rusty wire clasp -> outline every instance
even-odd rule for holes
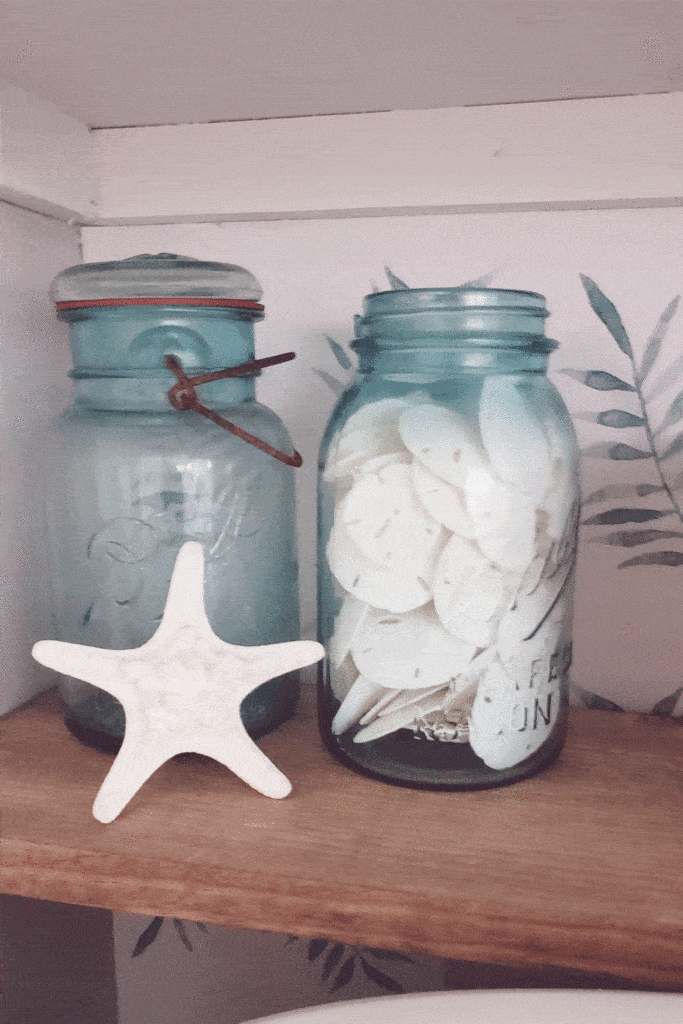
[[[222,379],[234,377],[253,375],[262,368],[293,360],[296,355],[293,351],[257,360],[237,366],[192,377],[188,377],[178,359],[172,355],[165,355],[163,364],[177,376],[177,382],[168,392],[168,400],[173,407],[180,411],[194,411],[287,465],[297,468],[302,465],[302,457],[296,450],[291,454],[284,453],[232,423],[200,403],[197,397],[195,389],[199,385]]]

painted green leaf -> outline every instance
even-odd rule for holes
[[[681,353],[667,369],[663,371],[650,388],[646,389],[646,396],[648,401],[652,401],[662,395],[671,387],[679,382],[683,374],[683,353]]]
[[[599,513],[583,521],[581,525],[619,525],[629,523],[642,523],[658,519],[673,514],[669,511],[637,508],[618,508]]]
[[[173,921],[174,926],[184,946],[191,952],[194,950],[187,934],[184,923],[182,920],[174,918]]]
[[[324,370],[316,368],[313,368],[313,372],[324,381],[337,397],[339,397],[345,389],[345,385],[331,374]]]
[[[414,963],[413,959],[405,954],[395,951],[382,950],[368,947],[369,952],[378,959],[401,961],[410,963]]]
[[[392,290],[409,290],[409,286],[394,274],[389,268],[385,266],[385,272],[389,283]]]
[[[332,987],[331,992],[337,991],[349,984],[353,976],[355,968],[355,965],[353,957],[349,957],[342,965],[333,986]]]
[[[470,280],[457,287],[464,288],[487,288],[498,272],[497,270],[488,273],[478,278]]]
[[[598,414],[596,422],[602,425],[615,428],[635,427],[642,426],[646,423],[644,418],[623,410],[613,409]]]
[[[658,434],[662,433],[671,426],[679,421],[683,415],[683,390],[673,399],[665,415],[657,430]]]
[[[372,965],[361,956],[360,962],[363,970],[367,977],[376,984],[386,990],[396,994],[405,992],[405,988],[392,978]]]
[[[626,444],[621,443],[615,445],[610,449],[609,456],[612,460],[621,461],[635,460],[654,457],[652,453],[638,449]]]
[[[601,710],[619,712],[625,711],[620,705],[610,700],[576,685],[573,687],[579,695],[585,707],[594,710]]]
[[[680,433],[674,440],[660,457],[660,461],[664,461],[677,454],[683,449],[683,433]]]
[[[651,494],[665,491],[662,485],[643,484],[633,485],[623,485],[615,484],[609,485],[592,492],[583,499],[582,503],[584,507],[587,505],[601,502],[634,497],[645,497]],[[683,473],[681,482],[683,483]]]
[[[672,693],[655,704],[651,710],[651,714],[661,717],[667,717],[672,715],[678,703],[680,697],[683,692],[683,687],[680,687]]]
[[[346,947],[340,943],[335,943],[326,957],[321,976],[323,981],[327,980],[338,964],[344,954]]]
[[[314,938],[309,941],[308,948],[308,959],[312,962],[319,957],[324,950],[329,944],[327,940]]]
[[[606,327],[622,351],[628,356],[632,355],[630,342],[620,317],[614,305],[604,294],[594,281],[585,275],[579,275],[589,300],[591,307]]]
[[[619,569],[636,566],[645,566],[658,565],[672,567],[680,567],[683,563],[683,553],[674,551],[660,551],[658,552],[650,552],[625,561],[618,565]]]
[[[654,529],[650,530],[640,530],[618,531],[600,537],[592,538],[591,542],[614,546],[631,547],[649,543],[655,540],[683,537],[683,532],[678,531],[660,530]]]
[[[131,957],[136,957],[146,950],[155,940],[164,921],[164,917],[155,917],[147,927],[141,934],[138,939]]]
[[[599,693],[593,693],[589,690],[585,690],[583,686],[574,685],[573,688],[579,695],[585,708],[590,708],[591,711],[625,711],[621,706],[606,697],[601,697]]]
[[[561,373],[595,390],[602,391],[629,391],[633,392],[636,390],[634,386],[605,371],[599,370],[582,371],[565,368],[559,371]]]
[[[661,315],[655,328],[646,345],[639,370],[639,380],[644,381],[654,364],[659,354],[663,340],[671,320],[675,314],[679,303],[680,296],[676,296],[668,305]]]
[[[326,339],[335,358],[340,366],[344,369],[350,369],[352,366],[352,361],[339,343],[338,343],[328,335],[325,335]]]
[[[580,450],[582,455],[597,458],[607,458],[617,461],[628,461],[652,458],[653,453],[622,443],[612,444],[608,442],[599,442]]]

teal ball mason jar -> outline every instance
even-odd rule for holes
[[[151,638],[162,616],[175,559],[184,541],[199,541],[204,551],[206,612],[216,634],[226,642],[248,646],[297,640],[299,628],[294,469],[192,410],[178,411],[167,396],[176,379],[164,359],[172,354],[190,377],[250,362],[254,359],[254,322],[263,317],[260,285],[248,271],[235,266],[162,253],[69,268],[56,278],[51,291],[60,318],[70,324],[75,400],[55,423],[53,466],[44,494],[56,639],[95,647],[119,649],[137,648]],[[232,423],[284,453],[293,451],[287,431],[275,413],[256,401],[254,373],[218,380],[197,387],[197,400]],[[66,723],[78,737],[108,751],[118,749],[126,725],[122,706],[111,695],[88,683],[63,677],[60,690],[70,710]],[[292,672],[265,683],[245,699],[240,713],[252,737],[270,731],[293,713],[298,697],[298,675]]]
[[[326,648],[319,686],[319,722],[328,749],[346,765],[389,782],[428,788],[467,789],[507,784],[543,769],[559,756],[566,732],[568,671],[571,659],[572,602],[579,504],[577,448],[569,414],[546,373],[549,354],[557,344],[545,337],[546,300],[534,292],[466,288],[400,290],[367,295],[353,345],[358,355],[358,375],[336,406],[321,445],[319,488],[319,638]]]

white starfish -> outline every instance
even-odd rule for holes
[[[122,747],[99,791],[92,810],[96,820],[111,823],[158,767],[177,754],[192,751],[220,761],[249,785],[266,796],[280,799],[291,793],[291,784],[249,737],[240,719],[240,704],[249,693],[269,679],[321,660],[325,649],[314,641],[299,641],[252,647],[234,646],[219,639],[212,630],[204,610],[204,563],[202,546],[196,542],[186,542],[178,552],[162,620],[152,638],[140,648],[120,651],[54,641],[40,641],[33,646],[33,657],[42,664],[95,685],[116,697],[125,708],[126,726]]]

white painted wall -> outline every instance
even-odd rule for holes
[[[91,132],[92,156],[99,184],[98,197],[90,212],[97,223],[147,223],[269,219],[290,216],[320,218],[337,213],[460,212],[498,204],[602,204],[675,203],[683,181],[683,92],[554,102],[422,110],[393,110],[377,113],[205,124],[165,125]]]
[[[70,389],[66,376],[71,363],[66,331],[56,319],[47,292],[51,279],[66,265],[80,262],[78,230],[64,223],[0,202],[0,355],[2,380],[0,398],[0,487],[3,525],[0,537],[0,557],[2,589],[0,664],[0,715],[53,683],[54,674],[40,667],[29,657],[33,641],[52,635],[44,568],[40,547],[39,489],[42,475],[50,470],[46,455],[45,434],[51,419],[68,399]]]
[[[64,220],[80,223],[92,214],[96,196],[96,184],[92,154],[91,134],[83,123],[67,115],[56,105],[0,80],[0,200]]]

